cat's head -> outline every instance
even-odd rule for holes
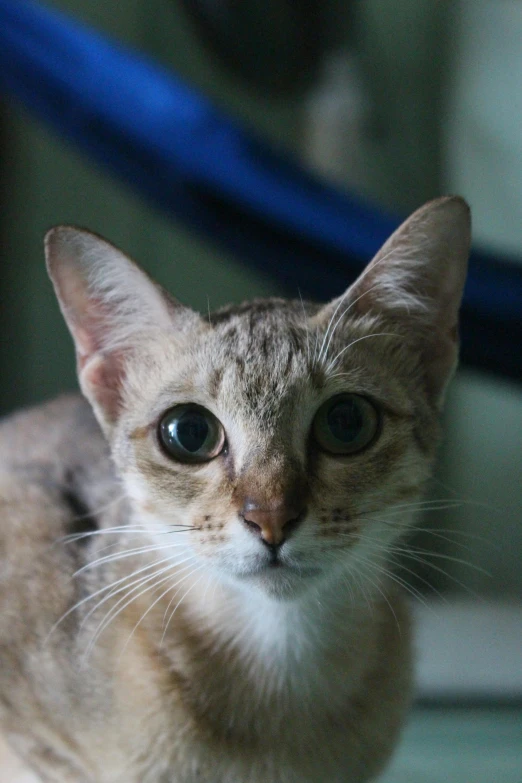
[[[441,198],[422,207],[398,229],[355,283],[339,298],[325,305],[273,299],[227,308],[203,318],[166,294],[121,252],[94,234],[68,226],[50,230],[46,243],[48,266],[64,315],[75,342],[80,383],[112,447],[113,455],[139,518],[156,535],[158,530],[182,530],[183,545],[215,573],[244,585],[256,585],[273,595],[292,595],[310,585],[353,570],[379,582],[378,561],[412,518],[410,511],[430,471],[438,435],[438,420],[446,387],[456,365],[458,349],[458,313],[465,277],[470,238],[469,209],[460,198]]]

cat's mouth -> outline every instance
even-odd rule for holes
[[[242,575],[241,582],[256,585],[269,595],[278,599],[291,600],[306,591],[311,584],[321,575],[321,569],[289,563],[279,558],[266,560]]]
[[[268,561],[261,563],[247,575],[252,577],[261,576],[279,575],[289,577],[293,576],[295,577],[310,578],[320,574],[320,569],[316,567],[300,565],[287,562],[278,557],[274,557]]]
[[[312,563],[305,562],[284,552],[264,552],[248,558],[227,563],[226,570],[244,585],[257,585],[271,593],[279,595],[291,595],[306,589],[309,584],[324,574],[324,570]]]

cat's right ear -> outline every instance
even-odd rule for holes
[[[389,332],[401,325],[401,334],[409,336],[409,342],[419,357],[425,374],[425,386],[430,396],[439,407],[442,402],[447,383],[455,368],[458,351],[458,318],[465,280],[471,237],[470,209],[462,198],[451,196],[439,198],[427,203],[411,215],[392,235],[355,282],[343,296],[322,308],[318,317],[327,322],[339,312],[340,319],[346,313],[355,318],[370,315],[380,317],[383,328],[378,330]]]
[[[122,252],[100,237],[88,231],[70,226],[59,226],[50,230],[45,237],[45,247],[47,267],[64,317],[73,338],[76,350],[78,375],[82,390],[90,402],[102,427],[108,433],[120,412],[127,364],[132,353],[145,335],[158,330],[165,331],[184,330],[202,324],[199,315],[178,303],[149,278],[139,267]]]

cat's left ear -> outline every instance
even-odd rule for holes
[[[397,229],[343,297],[327,305],[322,314],[325,318],[340,305],[339,313],[346,309],[350,316],[377,316],[392,327],[398,325],[401,333],[411,335],[415,350],[421,357],[428,391],[436,403],[441,403],[446,385],[455,367],[458,354],[458,317],[466,275],[471,237],[470,209],[461,197],[443,197],[427,203],[415,212]]]
[[[75,343],[79,381],[83,392],[90,402],[103,429],[108,433],[120,413],[124,385],[129,363],[144,336],[155,331],[166,331],[173,335],[182,331],[200,326],[202,320],[199,315],[174,300],[156,284],[126,255],[108,242],[91,232],[71,226],[59,226],[46,233],[45,244],[47,267],[63,314]]]

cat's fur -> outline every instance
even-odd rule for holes
[[[396,741],[411,695],[410,628],[404,601],[389,571],[388,557],[411,520],[433,462],[443,395],[457,360],[457,320],[469,246],[469,210],[460,198],[443,198],[422,207],[394,235],[344,297],[324,307],[273,299],[225,309],[204,319],[167,296],[117,250],[90,233],[62,226],[47,235],[47,260],[62,309],[75,340],[81,386],[97,417],[80,397],[65,397],[9,418],[0,425],[0,722],[7,740],[43,781],[100,783],[363,783],[380,772]],[[360,453],[339,458],[321,452],[310,439],[311,422],[320,404],[339,392],[354,392],[372,399],[382,412],[382,430],[374,443]],[[196,402],[211,410],[224,425],[229,445],[227,452],[203,465],[186,465],[167,458],[157,444],[157,417],[180,402]],[[270,569],[267,548],[239,516],[247,498],[267,509],[291,496],[302,511],[299,524],[280,548],[280,567]]]

